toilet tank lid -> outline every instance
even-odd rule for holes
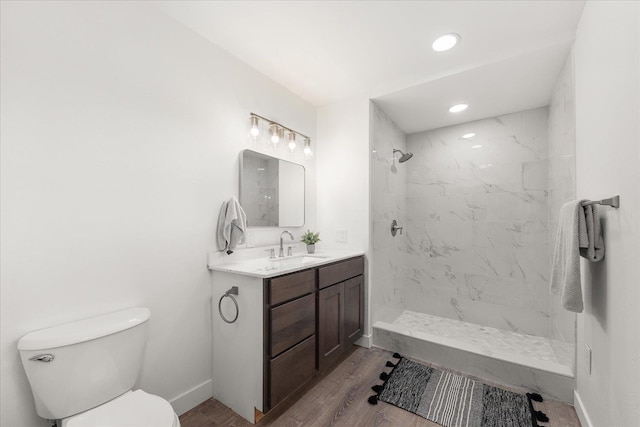
[[[41,350],[55,348],[84,342],[102,337],[126,330],[141,324],[150,319],[150,312],[148,308],[140,307],[136,307],[106,314],[28,333],[18,341],[18,350]]]

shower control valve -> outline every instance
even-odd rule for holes
[[[396,220],[394,219],[391,224],[391,235],[395,237],[398,231],[399,231],[402,236],[403,227],[398,227],[398,224]]]

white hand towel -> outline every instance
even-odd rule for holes
[[[586,226],[583,227],[584,217],[581,201],[572,201],[564,204],[560,209],[551,276],[551,290],[556,294],[562,294],[561,302],[565,309],[576,312],[582,312],[583,308],[580,273],[579,252],[581,240],[586,240]]]
[[[230,235],[230,231],[225,230],[226,213],[227,209],[228,203],[227,201],[223,202],[219,213],[217,229],[216,237],[219,250],[222,251],[226,249],[228,244],[228,238]]]
[[[560,210],[551,275],[551,290],[556,294],[561,294],[561,304],[567,310],[579,313],[583,311],[583,302],[580,273],[580,255],[594,262],[601,260],[604,255],[604,243],[601,232],[597,207],[590,205],[583,207],[582,203],[589,200],[576,200],[564,204]]]
[[[243,239],[246,228],[246,214],[237,200],[233,197],[222,204],[218,219],[217,236],[217,240],[218,248],[222,251],[226,250],[227,254],[231,254],[236,247]]]

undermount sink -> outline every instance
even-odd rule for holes
[[[267,257],[252,258],[228,263],[213,264],[209,263],[209,268],[212,270],[222,271],[256,277],[266,278],[289,273],[299,270],[310,268],[337,261],[362,254],[357,252],[333,251],[317,254],[300,253],[299,254],[271,259]]]
[[[281,258],[277,258],[274,260],[270,260],[273,262],[277,262],[293,264],[302,263],[316,262],[320,259],[325,259],[329,257],[325,255],[303,254],[305,255],[297,255]]]
[[[264,271],[278,270],[284,268],[299,266],[316,263],[328,258],[329,257],[325,255],[321,255],[306,254],[302,255],[296,255],[287,257],[272,259],[268,260],[268,264],[264,267]]]

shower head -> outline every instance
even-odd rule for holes
[[[399,163],[403,163],[412,158],[413,154],[414,153],[407,152],[409,153],[404,153],[400,150],[399,149],[395,149],[393,150],[394,156],[396,152],[397,152],[401,153],[401,157],[399,159]]]

